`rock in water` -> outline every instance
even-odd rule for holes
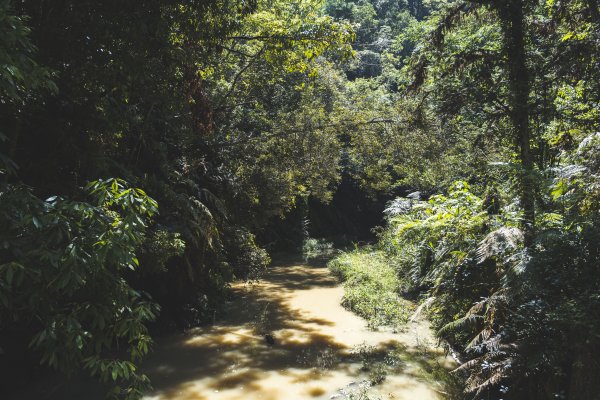
[[[266,343],[271,346],[275,344],[275,338],[270,334],[266,334],[264,335],[265,341]]]

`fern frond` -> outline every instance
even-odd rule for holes
[[[480,363],[480,359],[479,358],[475,358],[470,360],[463,363],[452,371],[453,372],[457,372],[471,369],[476,366]]]
[[[467,315],[449,323],[444,326],[438,330],[438,335],[444,335],[442,334],[453,332],[463,327],[467,324],[473,324],[479,321],[483,320],[483,316],[475,314]]]
[[[483,262],[494,257],[502,256],[511,251],[517,250],[522,245],[524,237],[523,231],[515,227],[503,227],[488,234],[480,243],[477,250],[477,255],[479,263]]]
[[[388,218],[393,217],[400,215],[408,214],[412,209],[414,200],[405,198],[396,198],[386,204],[386,208],[384,209],[384,213]]]
[[[209,190],[203,187],[200,191],[200,199],[212,206],[213,209],[224,219],[228,219],[228,214],[225,203],[217,196]]]
[[[436,299],[436,297],[429,297],[419,305],[415,311],[411,316],[409,320],[410,322],[414,322],[417,319],[424,309],[427,309]]]
[[[481,395],[485,390],[495,386],[499,384],[505,377],[501,369],[496,369],[491,375],[488,379],[480,383],[476,386],[467,388],[467,392],[472,392],[476,391],[476,396]]]

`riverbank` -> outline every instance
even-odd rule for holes
[[[426,320],[408,322],[400,333],[390,329],[372,330],[365,320],[341,306],[344,289],[337,279],[323,264],[313,265],[302,262],[285,261],[274,264],[257,284],[238,283],[234,285],[232,299],[225,307],[224,318],[211,326],[193,329],[187,332],[157,338],[153,350],[140,368],[151,378],[154,389],[144,400],[227,400],[362,399],[442,400],[444,388],[437,374],[451,366],[451,361],[435,343]],[[104,390],[89,379],[76,379],[69,382],[46,381],[32,386],[15,398],[46,400],[102,399]],[[272,335],[275,343],[271,345],[264,338],[265,333]]]
[[[234,299],[227,307],[226,319],[210,327],[196,329],[184,334],[172,336],[157,343],[156,348],[143,367],[150,377],[156,390],[146,400],[208,399],[212,400],[247,399],[287,400],[296,399],[364,398],[366,391],[371,397],[418,400],[441,399],[442,386],[426,378],[437,366],[450,363],[440,349],[436,349],[427,322],[422,320],[407,324],[403,332],[395,333],[390,330],[375,331],[368,328],[364,320],[340,306],[344,288],[324,266],[313,266],[302,263],[286,262],[272,267],[260,283],[250,284],[239,283],[233,287]],[[273,336],[276,344],[268,345],[263,336],[266,332]]]

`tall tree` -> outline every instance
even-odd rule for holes
[[[534,165],[531,153],[530,122],[530,111],[529,104],[530,86],[526,55],[526,30],[523,0],[503,0],[495,1],[481,0],[474,3],[488,5],[498,11],[503,34],[504,50],[507,58],[508,70],[508,77],[510,84],[510,108],[509,113],[512,125],[515,143],[519,150],[519,158],[521,171],[519,171],[520,183],[520,197],[523,214],[522,226],[524,230],[527,244],[531,244],[535,222],[535,198],[536,192],[535,188]]]

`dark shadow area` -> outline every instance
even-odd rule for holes
[[[375,240],[373,228],[384,224],[383,213],[387,202],[407,191],[404,187],[395,189],[393,193],[369,192],[347,173],[343,173],[342,178],[330,202],[326,204],[317,199],[311,198],[304,202],[300,203],[282,219],[278,217],[272,219],[269,225],[264,228],[258,235],[259,242],[271,251],[296,251],[302,247],[302,242],[306,235],[315,238],[325,238],[337,248],[343,248],[358,242],[371,242]]]

